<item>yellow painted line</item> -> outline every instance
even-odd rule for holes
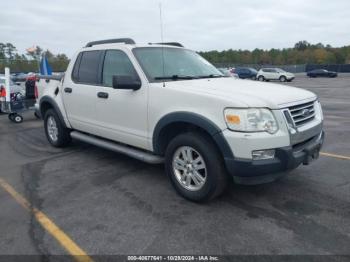
[[[331,157],[345,160],[350,160],[350,156],[346,156],[335,154],[323,152],[320,152],[320,155]]]
[[[50,219],[41,211],[34,207],[20,194],[9,184],[7,182],[0,178],[0,186],[6,191],[22,206],[28,211],[34,214],[36,219],[42,226],[48,232],[59,242],[62,247],[68,251],[68,253],[72,255],[76,262],[93,262],[92,258],[87,255],[85,251],[80,248],[69,236],[65,233]]]

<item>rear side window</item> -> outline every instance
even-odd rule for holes
[[[138,80],[139,78],[133,66],[133,65],[127,55],[123,52],[119,50],[108,50],[105,55],[104,62],[102,78],[102,82],[104,86],[108,86],[110,87],[112,86],[113,78],[114,75],[127,76],[131,76],[133,79]]]
[[[99,71],[102,51],[86,51],[86,52],[82,52],[78,57],[74,68],[72,76],[75,81],[80,83],[93,84],[99,84]]]

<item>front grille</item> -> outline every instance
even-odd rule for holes
[[[288,109],[295,125],[297,127],[301,126],[307,123],[312,121],[315,117],[315,114],[314,101],[306,103],[305,103],[289,107]]]

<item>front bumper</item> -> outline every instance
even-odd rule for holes
[[[301,143],[291,146],[279,148],[275,148],[275,156],[273,159],[263,160],[243,160],[232,158],[225,158],[225,162],[228,172],[232,175],[235,182],[239,184],[259,184],[271,182],[277,179],[285,174],[289,171],[296,168],[301,164],[307,165],[313,160],[317,158],[324,141],[324,131],[321,131],[319,134]]]

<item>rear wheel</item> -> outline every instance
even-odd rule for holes
[[[218,150],[212,141],[200,133],[195,133],[191,132],[189,133],[180,134],[171,141],[167,148],[165,156],[165,163],[166,171],[175,189],[180,195],[189,200],[197,202],[207,201],[221,194],[225,188],[227,183],[227,177],[222,158]]]
[[[69,129],[65,128],[63,124],[59,118],[57,114],[53,109],[49,109],[45,114],[44,123],[46,136],[51,145],[55,147],[63,147],[67,145],[71,142],[70,131]]]
[[[258,78],[259,81],[265,81],[265,80],[264,76],[260,75]]]

